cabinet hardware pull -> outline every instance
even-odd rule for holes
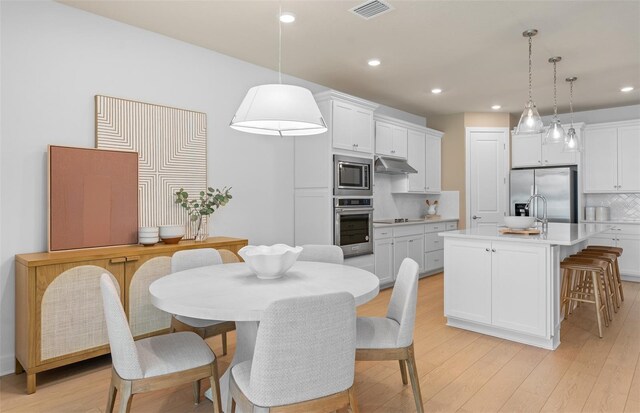
[[[496,250],[494,249],[490,250],[493,252],[496,252]]]
[[[138,256],[132,256],[130,257],[126,257],[127,262],[130,262],[137,261],[141,258]]]
[[[488,252],[491,250],[488,248],[486,248],[485,251]]]
[[[126,261],[126,258],[124,257],[119,257],[115,258],[111,258],[110,260],[110,263],[114,264],[118,263],[122,263]]]

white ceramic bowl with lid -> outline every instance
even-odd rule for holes
[[[302,247],[293,247],[283,244],[277,244],[270,246],[261,245],[259,246],[245,246],[237,252],[244,260],[252,271],[261,279],[274,279],[282,277],[291,267],[298,258],[303,249]]]

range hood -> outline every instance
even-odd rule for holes
[[[417,173],[418,171],[412,167],[404,160],[386,157],[377,156],[375,161],[375,165],[374,169],[376,173],[380,173],[396,175],[402,174]]]

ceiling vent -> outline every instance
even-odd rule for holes
[[[393,7],[389,4],[381,0],[372,0],[359,5],[349,10],[353,13],[367,20],[393,10]]]

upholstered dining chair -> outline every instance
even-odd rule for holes
[[[186,382],[193,382],[195,402],[199,404],[201,379],[209,378],[212,390],[216,397],[213,407],[214,413],[221,413],[220,389],[216,357],[207,344],[194,333],[188,332],[155,336],[134,341],[119,297],[119,293],[110,275],[102,273],[100,285],[113,365],[109,390],[106,412],[111,413],[113,410],[116,394],[120,392],[120,413],[130,412],[132,395],[174,386]]]
[[[417,412],[422,413],[423,409],[420,387],[413,346],[413,337],[416,313],[419,268],[418,264],[410,258],[405,258],[400,267],[392,293],[386,317],[361,317],[357,318],[356,360],[360,361],[389,360],[398,360],[403,384],[407,385],[407,366],[409,371]]]
[[[302,246],[303,250],[298,258],[299,261],[312,261],[339,264],[343,264],[344,260],[343,250],[339,247],[334,245],[317,245],[310,244]]]
[[[228,262],[238,262],[237,256],[229,251],[225,250],[218,251],[211,248],[203,248],[201,249],[183,250],[175,252],[171,259],[171,272],[176,272],[201,267],[222,264]],[[176,315],[172,316],[170,332],[179,332],[190,331],[197,334],[204,339],[215,336],[221,335],[222,341],[222,356],[227,355],[227,333],[231,331],[235,330],[235,323],[230,321],[206,320]],[[236,257],[235,261],[229,255]]]
[[[344,292],[321,295],[291,298],[273,302],[263,313],[257,335],[253,359],[235,365],[231,370],[227,413],[235,412],[236,403],[246,412],[264,411],[275,412],[329,412],[349,406],[354,413],[358,412],[354,388],[355,346],[355,303],[352,295]]]

